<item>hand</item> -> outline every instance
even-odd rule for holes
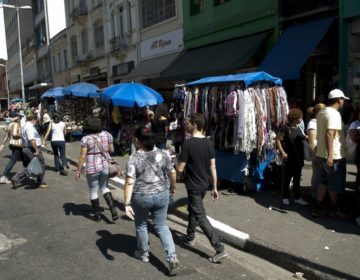
[[[81,172],[76,172],[76,173],[75,177],[76,181],[80,181]]]
[[[327,163],[326,163],[328,167],[332,167],[333,165],[333,159],[328,157],[327,159]]]
[[[5,146],[1,144],[0,147],[0,153],[3,149],[4,147]]]
[[[218,191],[215,189],[214,188],[211,192],[212,199],[214,200],[218,200],[219,196]]]
[[[170,193],[173,197],[175,195],[176,191],[175,187],[170,187]]]
[[[130,218],[132,220],[134,220],[135,214],[131,206],[129,205],[127,206],[125,206],[125,210],[126,216]]]
[[[288,156],[285,152],[281,154],[282,157],[285,161],[288,157]]]
[[[38,149],[37,149],[34,154],[34,156],[39,156],[40,152]]]

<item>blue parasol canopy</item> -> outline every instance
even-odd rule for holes
[[[99,88],[95,85],[90,83],[81,82],[83,83],[78,83],[70,85],[66,87],[64,87],[64,91],[65,95],[69,96],[82,97],[98,98],[100,97],[98,92]]]
[[[198,85],[205,84],[224,83],[239,82],[241,81],[245,83],[245,86],[249,86],[254,83],[264,81],[271,82],[277,85],[282,85],[282,79],[275,77],[274,77],[267,73],[262,71],[258,72],[255,72],[238,74],[221,76],[216,76],[204,78],[191,82],[187,83],[186,86],[193,86]]]
[[[63,87],[56,87],[48,90],[46,92],[42,94],[40,98],[42,99],[47,98],[51,98],[60,99],[64,97],[64,94]]]
[[[120,83],[111,86],[107,88],[102,91],[102,98],[106,101],[111,101],[114,106],[128,107],[132,108],[136,105],[139,107],[143,107],[147,106],[156,105],[164,102],[163,97],[157,92],[151,88],[139,83]]]

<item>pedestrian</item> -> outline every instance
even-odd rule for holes
[[[291,179],[294,193],[294,203],[305,205],[309,204],[301,197],[301,192],[300,185],[302,169],[304,165],[304,155],[303,140],[306,138],[300,125],[302,122],[303,114],[300,109],[294,108],[289,111],[287,118],[287,124],[279,127],[279,130],[276,136],[275,142],[278,149],[283,160],[285,170],[284,171],[285,177],[283,182],[282,195],[283,200],[282,201],[283,205],[290,205],[290,192],[289,190]]]
[[[360,108],[357,108],[355,112],[354,117],[349,127],[348,132],[355,145],[357,145],[355,162],[357,169],[356,179],[355,182],[357,190],[357,192],[360,192],[360,149],[358,144],[360,141]]]
[[[331,216],[346,218],[346,216],[340,209],[338,203],[338,195],[343,192],[344,192],[346,183],[346,170],[345,147],[344,127],[339,110],[343,107],[345,99],[348,99],[340,89],[333,89],[328,96],[328,106],[317,114],[317,143],[316,156],[320,163],[321,169],[321,173],[320,184],[318,185],[316,203],[312,211],[312,216],[317,217],[326,214],[326,209],[324,205],[324,199],[327,192],[329,193],[330,201],[331,204],[328,213]]]
[[[206,212],[203,204],[203,200],[210,185],[212,185],[211,194],[213,200],[217,200],[219,197],[217,189],[217,178],[215,156],[214,148],[212,143],[203,133],[205,126],[205,119],[203,115],[198,113],[192,113],[185,119],[185,130],[192,135],[192,138],[186,140],[182,146],[178,162],[177,171],[181,173],[185,171],[185,185],[187,190],[188,200],[188,218],[187,235],[184,241],[187,245],[195,246],[195,231],[198,224],[209,240],[212,246],[215,250],[215,254],[209,258],[210,261],[216,263],[227,257],[228,255],[223,245],[217,232],[213,228],[206,216]]]
[[[94,215],[93,219],[97,222],[101,220],[98,190],[100,189],[109,208],[114,222],[119,218],[115,207],[113,198],[108,186],[109,182],[109,161],[110,155],[108,154],[113,152],[113,138],[111,134],[102,129],[102,124],[99,118],[93,118],[89,121],[91,122],[90,129],[86,132],[90,133],[81,139],[81,150],[77,165],[76,180],[79,182],[82,171],[83,164],[85,163],[85,170],[90,196],[91,205]],[[106,157],[102,154],[106,153]]]
[[[326,105],[322,103],[317,103],[314,107],[310,107],[308,110],[308,114],[310,115],[310,119],[307,126],[307,132],[309,144],[312,149],[314,151],[314,155],[316,153],[317,139],[316,141],[317,131],[317,123],[316,118],[319,112],[324,109]],[[311,193],[314,198],[316,198],[317,186],[318,186],[320,177],[319,172],[321,171],[320,166],[320,164],[316,158],[315,157],[312,161],[312,167],[311,188]]]
[[[38,132],[35,127],[38,121],[37,115],[29,114],[26,118],[26,122],[22,130],[22,142],[23,146],[22,150],[23,154],[23,161],[24,169],[16,173],[11,179],[12,183],[13,189],[17,189],[20,185],[21,181],[27,177],[28,177],[26,168],[30,162],[34,157],[37,157],[43,166],[43,173],[37,176],[36,181],[36,187],[41,188],[48,188],[48,184],[44,181],[45,171],[45,161],[41,149],[42,141],[40,136]]]
[[[51,145],[54,157],[55,171],[60,173],[61,175],[68,176],[68,168],[66,154],[66,148],[65,135],[67,134],[66,125],[60,118],[58,114],[54,113],[53,117],[53,121],[50,122],[48,129],[44,137],[43,141],[43,145],[46,146],[46,141],[51,131]],[[61,165],[60,162],[60,157],[61,159]]]
[[[129,158],[126,168],[126,179],[124,189],[124,202],[126,215],[131,219],[135,221],[137,240],[137,249],[134,256],[144,262],[149,262],[149,252],[148,231],[147,226],[149,214],[151,214],[153,218],[154,227],[160,238],[164,249],[167,254],[168,267],[170,276],[176,275],[179,271],[179,264],[172,235],[167,224],[167,214],[170,195],[175,195],[176,173],[173,164],[168,154],[155,146],[154,136],[150,129],[145,127],[140,127],[135,132],[135,144],[137,148],[137,152]]]
[[[166,104],[161,104],[159,105],[158,105],[155,111],[154,118],[151,125],[151,129],[154,134],[156,147],[160,149],[166,149],[167,135],[169,128],[169,114],[168,109]]]
[[[12,182],[9,179],[9,174],[13,167],[16,163],[22,156],[22,142],[21,135],[20,116],[15,113],[11,115],[13,116],[12,121],[6,128],[5,132],[5,136],[3,142],[0,146],[0,152],[2,151],[7,142],[9,142],[9,147],[11,151],[11,157],[9,161],[5,167],[2,177],[0,179],[0,184],[8,184]]]
[[[48,129],[49,125],[50,127],[51,119],[49,113],[48,115],[48,111],[47,109],[43,109],[42,119],[41,126],[41,132],[43,136],[47,133]],[[45,140],[47,140],[46,137]]]

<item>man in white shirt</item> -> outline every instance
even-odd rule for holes
[[[38,120],[36,115],[27,115],[27,120],[25,124],[22,129],[23,150],[24,160],[23,164],[25,168],[17,173],[12,177],[12,181],[13,189],[15,189],[19,187],[21,181],[27,177],[27,166],[33,158],[36,155],[40,161],[43,165],[44,173],[37,177],[36,187],[45,188],[49,186],[44,182],[45,168],[45,161],[41,151],[42,140],[38,132],[35,127]]]
[[[338,194],[344,192],[346,183],[346,170],[345,147],[344,125],[342,121],[339,109],[343,107],[345,99],[348,99],[340,89],[333,89],[328,96],[328,101],[329,105],[317,115],[317,142],[316,157],[321,167],[320,184],[318,187],[316,196],[317,202],[312,212],[313,217],[317,217],[323,215],[326,213],[323,203],[326,193],[329,192],[329,194],[331,205],[330,210],[328,213],[330,216],[345,217],[338,207]]]

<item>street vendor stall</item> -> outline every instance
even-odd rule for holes
[[[265,161],[269,151],[273,150],[273,140],[276,128],[280,125],[285,123],[288,111],[287,97],[280,78],[273,77],[265,72],[250,73],[211,77],[198,80],[186,84],[182,91],[176,90],[178,94],[183,91],[184,111],[185,117],[191,113],[196,112],[204,114],[207,121],[206,135],[209,135],[215,144],[218,176],[222,180],[226,180],[243,184],[245,176],[254,173],[261,161]]]

